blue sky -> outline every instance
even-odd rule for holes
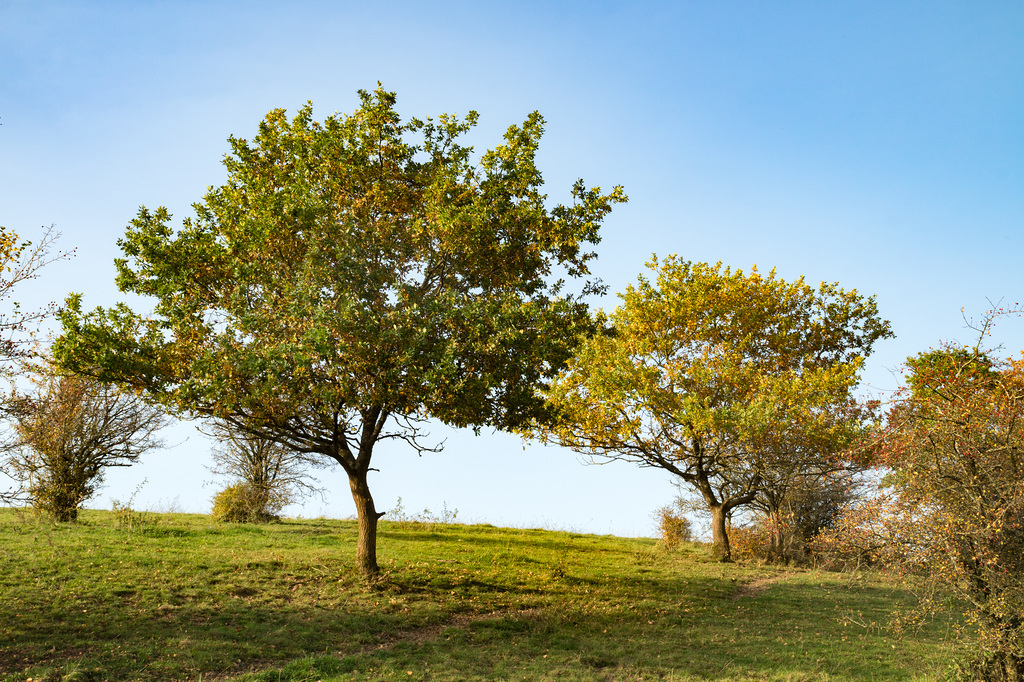
[[[606,220],[596,271],[616,292],[633,282],[653,253],[762,269],[776,266],[783,277],[833,281],[875,297],[898,337],[880,345],[865,369],[865,382],[883,395],[897,386],[902,359],[946,340],[973,341],[960,312],[980,316],[992,301],[1024,301],[1024,4],[1017,2],[772,2],[443,2],[47,2],[7,0],[0,7],[0,223],[30,239],[42,225],[55,224],[75,259],[49,267],[19,298],[32,305],[82,291],[87,308],[119,300],[113,282],[117,240],[140,205],[167,206],[178,218],[225,174],[220,163],[229,134],[248,138],[269,109],[313,103],[318,117],[356,108],[356,90],[382,84],[399,95],[399,110],[408,117],[479,110],[482,121],[471,137],[479,152],[498,143],[504,128],[538,109],[548,121],[539,159],[552,202],[564,201],[575,178],[606,187],[622,183],[631,197]],[[502,434],[470,435],[437,428],[448,439],[445,453],[420,457],[398,449],[379,452],[373,488],[379,508],[390,508],[401,495],[407,510],[457,508],[461,518],[501,524],[538,525],[631,535],[652,533],[651,512],[674,496],[667,475],[622,464],[584,467],[571,452],[532,445]],[[146,456],[142,465],[113,473],[96,507],[127,496],[145,479],[136,504],[206,511],[216,486],[202,486],[208,443],[183,426],[168,437],[174,447]],[[328,500],[311,502],[294,513],[346,516],[353,512],[343,475],[327,474]],[[991,342],[1015,353],[1024,349],[1024,320],[1001,321]]]

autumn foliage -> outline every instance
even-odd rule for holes
[[[147,451],[162,445],[156,433],[168,423],[163,412],[134,393],[86,377],[45,373],[39,378],[33,392],[14,394],[7,407],[13,416],[14,438],[0,464],[0,470],[25,485],[31,505],[55,519],[64,522],[76,520],[81,504],[93,496],[102,482],[107,469],[132,465]]]
[[[139,389],[178,412],[219,421],[243,432],[339,465],[346,473],[360,524],[358,562],[364,574],[377,574],[376,531],[379,516],[367,479],[376,443],[396,439],[421,452],[439,448],[424,440],[423,422],[432,417],[451,425],[510,429],[547,412],[537,390],[560,368],[591,321],[585,297],[601,289],[587,278],[602,219],[627,196],[618,186],[606,194],[577,180],[568,205],[552,205],[542,191],[543,180],[535,161],[545,122],[537,112],[507,130],[503,142],[474,161],[472,148],[460,143],[476,124],[477,114],[401,120],[393,93],[380,88],[361,92],[358,110],[314,121],[310,104],[289,118],[283,109],[268,113],[252,140],[232,137],[225,163],[228,179],[194,205],[196,215],[175,227],[166,208],[141,208],[122,238],[117,283],[123,291],[151,298],[153,314],[140,314],[125,305],[86,312],[80,295],[70,296],[61,317],[65,332],[54,344],[54,356],[67,370],[96,372],[102,379]]]
[[[801,279],[787,282],[771,272],[733,270],[720,264],[692,263],[673,256],[648,263],[657,277],[653,282],[643,278],[621,295],[622,303],[607,320],[609,329],[586,340],[548,390],[549,402],[561,417],[555,425],[539,425],[537,435],[598,459],[618,459],[667,470],[702,500],[710,516],[716,554],[725,561],[731,556],[726,522],[734,510],[750,504],[769,489],[787,491],[806,478],[826,475],[838,467],[844,450],[859,436],[865,414],[852,395],[862,363],[878,339],[891,335],[888,323],[879,318],[874,299],[824,282],[815,288]]]
[[[976,349],[947,346],[910,359],[908,383],[890,410],[886,426],[874,444],[879,463],[889,471],[878,494],[866,500],[840,520],[836,528],[820,540],[818,550],[828,559],[886,566],[925,578],[927,583],[944,593],[950,590],[964,606],[966,628],[977,631],[981,654],[971,670],[978,679],[1018,680],[1024,677],[1024,359],[996,360]],[[944,603],[926,590],[921,611],[944,608]]]

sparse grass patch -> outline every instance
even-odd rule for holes
[[[58,524],[0,509],[0,679],[89,679],[320,680],[393,679],[464,680],[468,679],[885,680],[936,679],[955,653],[941,644],[945,626],[936,622],[896,642],[883,627],[890,611],[910,597],[878,574],[847,574],[714,563],[701,545],[685,543],[671,553],[658,548],[656,541],[454,524],[380,523],[381,577],[368,583],[354,571],[356,529],[354,521],[294,520],[263,526],[217,524],[204,515],[151,514],[152,521],[124,530],[111,512],[84,511],[79,524]]]

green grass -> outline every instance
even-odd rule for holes
[[[425,680],[507,679],[836,680],[935,680],[957,653],[944,644],[945,624],[934,623],[897,641],[883,627],[890,613],[909,602],[910,596],[882,576],[712,562],[702,545],[666,553],[651,540],[481,526],[382,522],[379,540],[380,579],[368,584],[354,572],[355,526],[351,521],[293,520],[262,526],[217,524],[205,515],[137,514],[130,526],[112,512],[85,511],[76,525],[54,524],[5,508],[0,511],[0,680],[242,679],[259,681],[380,679]]]

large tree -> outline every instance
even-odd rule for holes
[[[420,421],[431,416],[454,426],[512,428],[545,415],[537,391],[569,357],[575,338],[592,323],[582,297],[598,289],[592,281],[571,292],[560,278],[585,279],[600,223],[613,203],[626,200],[620,187],[605,195],[578,182],[572,187],[572,205],[548,208],[535,158],[544,122],[537,112],[506,132],[504,144],[484,154],[476,166],[458,139],[475,125],[477,114],[402,122],[395,109],[395,95],[379,89],[360,93],[361,105],[352,115],[334,115],[317,124],[308,105],[289,121],[282,109],[267,114],[253,142],[232,137],[225,185],[210,190],[176,232],[166,209],[141,210],[120,242],[125,258],[117,262],[120,289],[156,298],[153,314],[143,317],[124,305],[83,314],[80,296],[71,296],[62,318],[65,330],[54,349],[63,365],[143,389],[157,399],[186,413],[213,417],[241,431],[269,438],[293,450],[328,457],[346,470],[359,519],[358,566],[366,574],[377,573],[376,530],[379,517],[366,480],[376,443],[395,438],[422,449]]]
[[[877,339],[890,335],[889,324],[878,318],[875,301],[826,283],[812,288],[801,279],[791,283],[753,268],[749,273],[716,265],[689,262],[673,257],[648,263],[658,276],[655,284],[642,277],[621,296],[622,304],[612,313],[606,333],[589,337],[548,390],[549,403],[560,417],[551,425],[539,425],[536,434],[601,460],[618,459],[667,470],[701,497],[711,516],[715,552],[724,560],[731,558],[726,524],[731,512],[777,484],[780,472],[818,472],[828,468],[861,429],[863,413],[851,396],[861,364]]]

